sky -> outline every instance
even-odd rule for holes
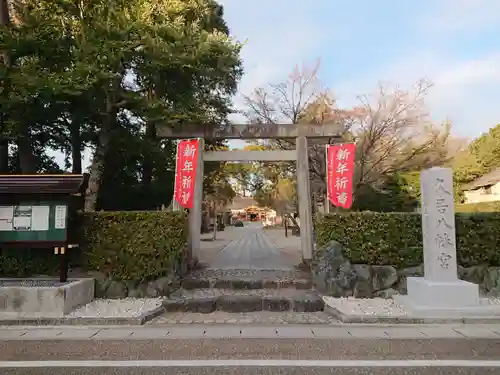
[[[248,94],[255,88],[284,81],[295,65],[312,63],[317,59],[321,60],[320,78],[324,86],[329,87],[337,98],[339,106],[348,107],[357,104],[357,96],[372,93],[381,81],[408,88],[420,78],[426,78],[434,84],[427,101],[432,118],[437,122],[447,119],[452,121],[454,135],[474,138],[500,122],[500,0],[251,0],[218,0],[224,6],[225,18],[234,38],[245,43],[242,54],[245,73],[239,87],[241,94]],[[236,108],[241,107],[241,95],[234,100]],[[242,142],[232,142],[232,147],[242,147]]]
[[[226,21],[235,39],[246,43],[242,54],[245,73],[239,88],[241,93],[248,94],[255,88],[271,83],[283,82],[295,65],[313,63],[318,57],[321,61],[320,79],[325,86],[331,89],[338,101],[339,106],[348,107],[356,104],[358,95],[373,93],[380,81],[408,88],[420,78],[429,79],[434,85],[426,102],[431,115],[436,122],[448,119],[452,121],[454,135],[474,138],[500,122],[500,0],[313,0],[309,1],[289,0],[220,0],[224,7]],[[242,97],[237,97],[234,104],[240,105]]]

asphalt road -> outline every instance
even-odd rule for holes
[[[243,375],[274,375],[278,374],[289,375],[488,375],[499,374],[500,368],[495,366],[491,367],[481,366],[475,367],[461,366],[410,366],[406,367],[396,366],[347,366],[291,366],[267,366],[263,364],[258,366],[189,366],[129,367],[68,368],[60,367],[2,369],[2,374],[7,375],[170,375]]]
[[[318,375],[334,374],[347,375],[485,375],[500,373],[500,340],[496,339],[461,339],[188,339],[115,341],[111,340],[0,341],[0,374],[5,375],[119,375],[147,375],[182,374],[199,375],[218,374],[259,375],[263,374]]]
[[[163,340],[130,340],[126,341],[98,340],[20,341],[0,341],[0,361],[101,360],[226,360],[233,359],[342,360],[379,360],[383,359],[430,360],[440,359],[469,360],[500,360],[500,339],[465,339],[460,339],[195,339]]]

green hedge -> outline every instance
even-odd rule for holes
[[[58,274],[59,270],[59,260],[58,256],[54,255],[54,251],[52,248],[48,249],[28,248],[29,249],[17,248],[13,248],[11,249],[2,249],[0,257],[0,277],[28,277],[36,275],[42,275],[53,276]]]
[[[84,266],[88,270],[100,271],[117,280],[129,280],[140,281],[157,278],[177,271],[180,266],[188,261],[186,216],[182,213],[174,213],[154,211],[142,212],[107,212],[85,213],[81,215],[79,231],[81,249],[73,249],[70,253],[70,263]],[[41,274],[54,276],[58,274],[59,256],[53,254],[53,249],[3,249],[0,258],[0,276],[9,277],[26,277]]]
[[[353,213],[331,214],[316,218],[315,223],[317,243],[321,246],[332,240],[336,240],[343,245],[344,254],[351,262],[378,265],[394,265],[398,267],[408,267],[423,263],[423,251],[421,225],[421,215],[417,213],[378,213],[364,212],[362,213]],[[463,266],[469,266],[486,263],[493,266],[500,266],[500,255],[497,250],[500,243],[500,213],[477,213],[473,214],[456,214],[457,251],[458,262]]]
[[[186,261],[187,246],[187,235],[186,218],[183,213],[173,213],[157,211],[145,212],[102,212],[91,214],[85,214],[84,226],[85,248],[85,257],[88,269],[100,271],[117,280],[129,280],[142,281],[164,276],[176,270],[182,262]]]

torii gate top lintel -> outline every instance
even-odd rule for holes
[[[227,139],[287,139],[296,138],[302,136],[309,138],[340,138],[344,131],[342,123],[324,123],[322,124],[239,124],[223,125],[214,128],[214,125],[205,125],[187,124],[182,126],[182,129],[176,129],[166,126],[162,126],[157,129],[157,135],[162,138],[172,139],[189,138],[199,138],[220,140]]]

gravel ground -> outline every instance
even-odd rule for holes
[[[322,298],[327,306],[338,309],[341,312],[348,315],[392,316],[407,316],[407,313],[402,306],[398,305],[391,299],[376,298],[370,299],[346,298],[335,298],[326,296]]]
[[[370,299],[346,298],[336,298],[326,296],[322,298],[327,306],[338,309],[342,313],[347,315],[362,316],[388,316],[399,317],[408,316],[408,312],[400,305],[391,299],[376,298]],[[486,306],[489,305],[500,305],[500,298],[494,297],[489,298],[480,298],[480,305]]]
[[[145,324],[152,325],[187,324],[257,324],[265,325],[286,324],[339,324],[337,319],[324,312],[316,312],[304,313],[285,311],[287,312],[276,312],[264,311],[241,313],[229,313],[221,311],[217,311],[208,314],[200,313],[179,312],[177,313],[166,313]]]
[[[163,300],[159,298],[141,298],[137,299],[133,298],[126,298],[124,299],[97,299],[90,303],[75,310],[66,316],[68,317],[87,318],[120,318],[137,317],[147,312],[155,309],[161,306]]]

